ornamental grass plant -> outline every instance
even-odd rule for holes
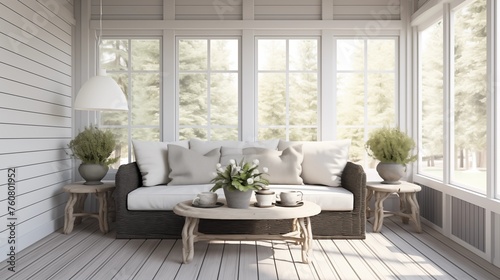
[[[412,151],[415,147],[415,141],[406,134],[397,128],[384,127],[375,130],[371,133],[368,140],[365,145],[368,155],[377,160],[383,163],[396,163],[405,165],[416,160],[418,155],[412,155]]]
[[[101,130],[96,127],[86,127],[83,131],[78,134],[68,145],[72,152],[72,157],[73,156],[81,160],[83,164],[98,164],[106,166],[117,162],[120,158],[110,158],[111,155],[116,145],[116,141],[114,135],[109,131],[105,131]]]

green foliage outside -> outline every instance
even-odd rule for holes
[[[239,116],[239,85],[237,48],[238,50],[238,40],[234,39],[180,39],[179,44],[179,96],[179,139],[188,139],[195,138],[207,140],[238,140],[239,134],[238,130]]]
[[[415,141],[397,128],[384,127],[375,130],[371,132],[368,140],[365,145],[368,155],[384,163],[397,163],[405,165],[416,160],[417,156],[412,154],[412,151],[415,147]]]
[[[337,40],[337,74],[336,78],[337,96],[337,124],[336,128],[337,134],[337,139],[351,139],[350,160],[368,167],[374,167],[375,161],[369,162],[365,149],[365,143],[371,130],[384,124],[393,125],[396,119],[396,79],[397,75],[396,60],[397,56],[395,52],[397,41],[391,38],[385,39],[372,38],[368,39],[348,38]]]
[[[127,112],[120,112],[106,111],[101,113],[100,127],[113,133],[117,142],[114,155],[122,159],[112,168],[116,168],[122,163],[128,162],[129,154],[129,133],[133,139],[160,141],[160,83],[161,79],[160,70],[160,41],[156,39],[108,39],[102,41],[100,48],[101,67],[107,70],[109,76],[113,77],[127,96],[131,110]]]
[[[319,124],[318,117],[319,86],[318,81],[318,41],[314,39],[288,39],[289,51],[287,56],[286,39],[259,39],[258,48],[259,53],[258,70],[258,139],[284,139],[298,141],[317,141]],[[288,68],[286,62],[287,57],[289,61]]]
[[[120,159],[118,158],[110,158],[111,155],[116,145],[115,136],[110,132],[101,130],[96,127],[87,127],[82,131],[67,145],[72,150],[73,156],[79,159],[85,164],[99,164],[107,166],[116,162]]]

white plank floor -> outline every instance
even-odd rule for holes
[[[371,233],[371,224],[367,224],[368,233],[366,240],[314,240],[314,250],[311,264],[302,264],[300,246],[290,243],[257,241],[228,242],[220,241],[196,243],[194,259],[190,264],[181,264],[182,240],[136,239],[128,240],[116,239],[113,231],[103,236],[98,229],[96,220],[91,219],[86,220],[69,235],[62,234],[60,230],[50,235],[17,254],[16,273],[9,271],[5,262],[0,264],[0,279],[179,279],[231,279],[249,280],[256,279],[445,279],[500,279],[500,269],[490,264],[425,225],[423,234],[414,233],[412,225],[404,225],[396,218],[386,219],[381,233]]]

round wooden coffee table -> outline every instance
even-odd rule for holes
[[[294,207],[281,207],[277,206],[266,208],[262,208],[251,206],[246,209],[242,209],[228,208],[225,200],[221,199],[223,206],[214,208],[198,208],[191,205],[192,201],[186,201],[179,203],[174,207],[173,212],[186,218],[182,233],[183,249],[183,262],[188,263],[193,259],[194,251],[194,242],[205,240],[284,240],[298,242],[302,247],[302,259],[304,263],[308,263],[310,254],[312,250],[312,234],[310,217],[319,214],[321,210],[320,206],[312,202],[304,201],[302,206]],[[289,233],[281,235],[276,235],[264,234],[260,235],[222,234],[205,234],[198,232],[199,219],[236,220],[274,220],[293,219],[293,231]]]

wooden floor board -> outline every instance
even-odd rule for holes
[[[240,248],[239,270],[238,279],[243,280],[250,280],[257,279],[258,275],[258,265],[257,261],[256,242],[254,241],[241,241]]]
[[[16,273],[9,272],[5,263],[0,266],[0,279],[70,279],[74,280],[93,279],[127,279],[218,280],[228,279],[249,280],[298,279],[410,279],[500,279],[500,268],[496,267],[429,227],[423,226],[424,233],[415,233],[412,225],[403,225],[397,217],[384,220],[384,225],[380,233],[371,233],[371,226],[367,223],[367,238],[363,240],[322,239],[313,241],[313,250],[309,263],[302,263],[301,245],[280,241],[215,241],[195,243],[194,259],[188,264],[182,264],[182,241],[173,239],[116,239],[112,224],[110,233],[105,235],[100,232],[94,219],[85,220],[68,235],[62,234],[60,230],[51,234],[17,254]]]
[[[454,278],[463,280],[470,279],[475,279],[466,271],[462,269],[462,266],[456,264],[448,259],[453,255],[448,252],[440,252],[434,248],[437,244],[434,243],[432,247],[426,243],[417,238],[410,232],[405,232],[405,236],[416,250],[421,254],[427,257],[435,264],[439,264],[439,267]],[[394,232],[399,232],[401,228],[391,220],[384,223],[384,228],[390,228]],[[449,258],[445,258],[442,253],[445,253]]]
[[[219,271],[224,249],[224,241],[209,241],[208,248],[204,257],[203,263],[201,268],[199,272],[199,279],[215,280],[218,279]]]

